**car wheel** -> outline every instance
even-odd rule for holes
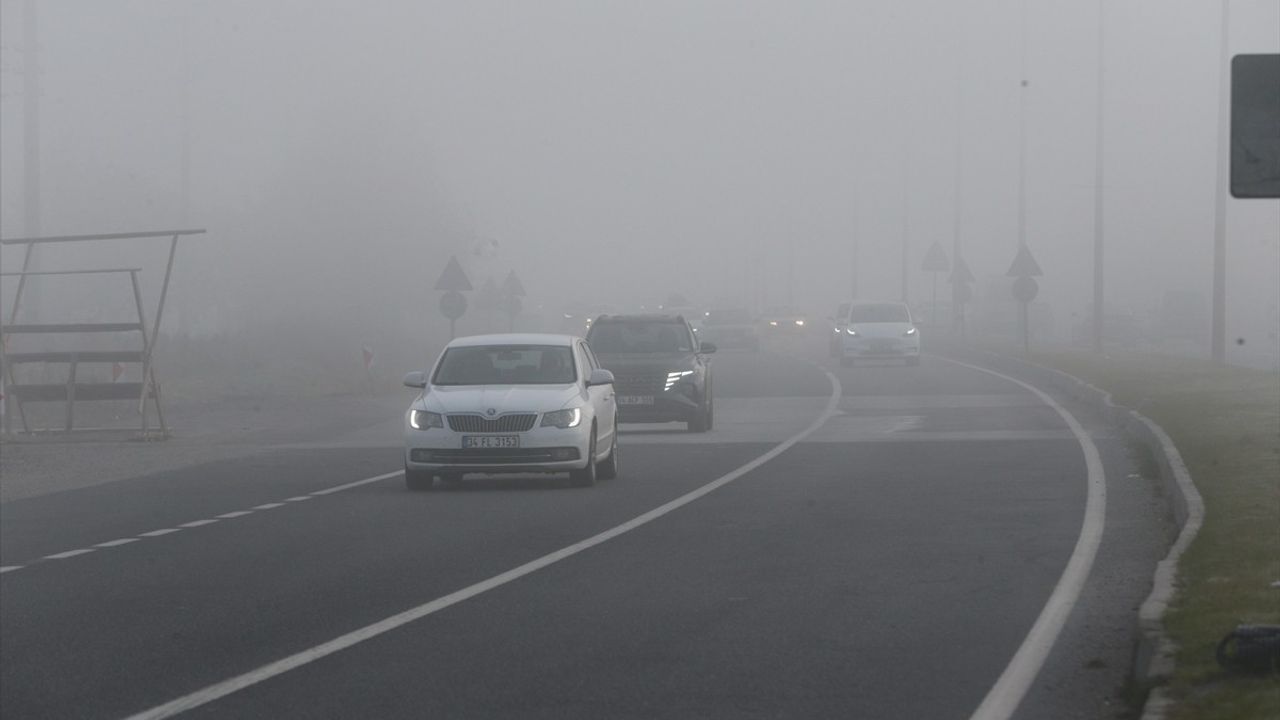
[[[461,485],[463,477],[462,473],[451,472],[438,475],[442,486],[449,489],[456,489]]]
[[[708,393],[708,404],[706,416],[706,428],[709,432],[714,426],[714,396],[711,394],[709,386]]]
[[[593,426],[588,450],[586,466],[580,470],[574,470],[570,471],[570,478],[571,484],[577,487],[590,487],[596,484],[597,480],[597,463],[595,459],[597,446],[597,435],[595,427]]]
[[[600,479],[609,480],[617,478],[619,471],[619,458],[618,435],[616,423],[610,452],[608,458],[600,464],[597,470],[597,474]]]
[[[687,428],[689,432],[699,433],[707,432],[710,428],[711,420],[712,420],[710,406],[701,409],[698,415],[688,421]]]
[[[428,491],[433,489],[433,482],[434,478],[432,474],[420,470],[416,470],[406,467],[404,473],[405,483],[408,490],[413,491]]]

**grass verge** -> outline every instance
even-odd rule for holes
[[[1280,373],[1211,365],[1204,362],[1150,355],[1097,356],[1073,351],[1036,354],[1033,361],[1070,373],[1112,393],[1117,403],[1138,410],[1162,426],[1176,444],[1204,500],[1206,513],[1203,527],[1179,564],[1176,598],[1165,618],[1166,628],[1179,647],[1176,672],[1168,687],[1176,701],[1173,720],[1245,720],[1280,717],[1280,675],[1242,677],[1223,673],[1214,660],[1215,645],[1237,622],[1280,624],[1280,590],[1270,586],[1280,578]]]

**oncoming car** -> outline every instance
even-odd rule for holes
[[[920,358],[920,333],[914,323],[908,306],[903,302],[851,303],[843,323],[844,327],[840,350],[842,365],[852,365],[859,359],[902,358],[908,366],[918,365]]]
[[[615,478],[619,469],[617,422],[612,373],[602,368],[582,338],[562,335],[508,334],[457,338],[447,346],[429,375],[416,371],[405,376],[404,385],[422,390],[405,417],[405,483],[410,490],[431,490],[437,477],[444,484],[458,483],[465,473],[568,473],[574,485],[591,486],[599,479]]]

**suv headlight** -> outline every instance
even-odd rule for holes
[[[444,428],[442,414],[427,411],[415,410],[410,410],[409,422],[411,427],[418,430],[426,430],[432,428]]]
[[[916,328],[912,327],[904,332],[904,337],[912,337],[916,336],[918,332]]]
[[[860,334],[852,327],[848,327],[845,331],[849,336],[857,337]]]
[[[668,391],[683,378],[693,374],[694,370],[684,370],[682,371],[673,371],[668,373],[667,376],[664,391]]]
[[[554,427],[562,429],[567,429],[577,427],[581,422],[582,416],[581,407],[562,410],[544,413],[541,426],[546,427]]]

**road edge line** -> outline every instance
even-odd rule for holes
[[[484,580],[391,616],[289,656],[127,717],[126,720],[161,720],[209,703],[378,636],[525,576],[638,528],[693,502],[749,473],[785,452],[824,425],[835,413],[843,392],[839,379],[827,369],[817,366],[826,374],[832,391],[823,413],[804,429],[763,454],[714,480],[614,527]]]
[[[1088,578],[1105,529],[1106,477],[1100,454],[1092,439],[1074,416],[1048,394],[1032,385],[1009,375],[968,363],[936,355],[938,359],[1006,380],[1027,389],[1057,412],[1075,436],[1085,456],[1087,496],[1080,533],[1068,563],[1032,627],[1000,676],[971,716],[969,720],[1007,720],[1012,717],[1042,668],[1076,604]]]

